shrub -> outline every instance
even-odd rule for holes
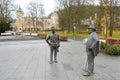
[[[3,33],[8,30],[12,30],[12,28],[10,26],[11,22],[4,21],[0,21],[0,33]]]
[[[108,45],[106,43],[102,42],[101,41],[101,46],[100,44],[101,49],[106,49],[104,48]]]
[[[120,55],[120,46],[116,45],[110,45],[106,47],[105,50],[106,53],[112,55]]]

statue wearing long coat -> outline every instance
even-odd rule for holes
[[[99,41],[98,36],[96,32],[97,31],[92,31],[94,32],[91,32],[88,38],[86,45],[86,50],[88,58],[87,57],[88,61],[88,71],[89,73],[93,73],[94,67],[94,61],[95,55],[96,57],[99,52]]]

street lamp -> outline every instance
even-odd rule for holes
[[[1,15],[1,1],[0,3],[0,17]]]
[[[1,1],[0,3],[0,9],[1,7]]]
[[[30,22],[28,22],[29,27],[28,25],[28,30],[30,33]]]
[[[45,29],[46,25],[44,24],[46,24],[46,20],[44,18],[43,23],[43,28],[44,32],[42,33],[45,33]]]
[[[75,33],[76,27],[76,23],[73,23],[73,38],[75,41]]]

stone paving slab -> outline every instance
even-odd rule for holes
[[[87,77],[82,76],[86,61],[86,56],[85,47],[84,43],[83,43],[79,41],[70,40],[67,42],[61,42],[60,52],[58,54],[58,63],[49,64],[48,62],[49,60],[49,56],[50,50],[49,52],[49,47],[46,43],[45,40],[34,40],[30,41],[23,41],[5,42],[0,42],[0,80],[120,80],[120,56],[109,56],[101,53],[96,57],[95,62],[95,68],[94,75]]]

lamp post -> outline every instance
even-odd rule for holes
[[[75,41],[75,33],[76,27],[76,23],[73,23],[73,38]]]
[[[0,18],[1,16],[1,2],[0,4]]]
[[[0,4],[0,11],[1,9],[1,2]]]
[[[43,23],[43,28],[44,32],[43,32],[45,35],[45,30],[46,24],[45,26],[46,22],[45,24],[46,20],[44,18]]]
[[[1,1],[0,3],[0,10],[1,8]]]
[[[27,29],[30,33],[30,22],[28,22],[28,29]]]

